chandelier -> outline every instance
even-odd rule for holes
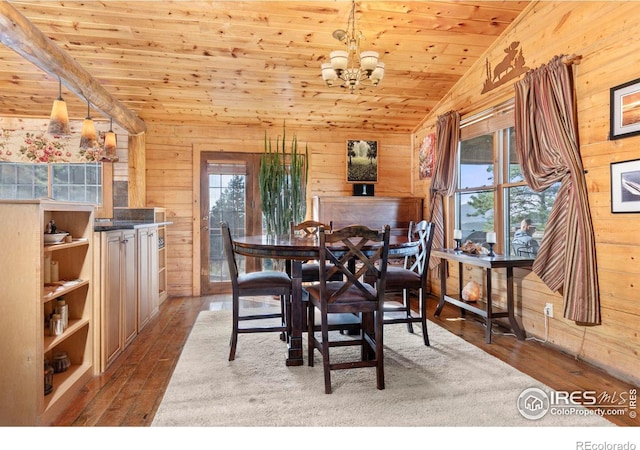
[[[355,16],[355,0],[353,0],[352,6],[346,30],[338,29],[331,33],[333,37],[345,44],[347,50],[337,50],[330,53],[330,63],[325,63],[321,65],[322,76],[328,87],[340,86],[344,88],[348,87],[351,93],[354,93],[356,87],[362,83],[377,86],[383,77],[385,64],[379,61],[379,54],[374,51],[366,51],[360,52],[360,40],[364,38],[362,32],[356,29]]]

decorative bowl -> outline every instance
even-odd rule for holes
[[[44,237],[44,243],[47,244],[53,244],[62,242],[64,239],[69,233],[62,233],[46,234],[45,232]]]

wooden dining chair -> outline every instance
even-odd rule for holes
[[[365,226],[355,225],[328,232],[321,227],[319,231],[319,248],[320,282],[307,287],[309,294],[308,323],[314,325],[316,309],[320,314],[319,338],[316,326],[308,330],[308,366],[314,366],[314,353],[316,349],[321,352],[324,372],[325,393],[330,394],[332,391],[330,371],[366,367],[375,367],[376,373],[377,388],[384,390],[383,321],[384,291],[388,260],[390,229],[388,225],[382,230],[372,230]],[[329,336],[329,316],[344,315],[359,318],[360,336],[349,337],[339,334]],[[342,359],[338,363],[331,359],[330,349],[335,349],[360,345],[360,360],[347,355],[348,362]],[[343,277],[343,281],[330,281],[331,277],[339,272]],[[365,274],[375,279],[375,286],[365,282]],[[327,270],[327,264],[332,264],[331,268]]]
[[[229,362],[235,359],[238,335],[244,333],[281,332],[281,339],[286,340],[288,333],[288,325],[287,314],[290,303],[292,284],[290,277],[284,272],[269,270],[240,274],[238,268],[233,247],[233,239],[227,222],[221,222],[223,242],[232,288],[232,332],[230,344]],[[249,297],[252,296],[278,296],[280,300],[280,313],[260,313],[245,311],[241,312],[240,301],[241,297]],[[253,322],[245,327],[240,327],[240,322]],[[275,318],[280,320],[278,324],[273,324]],[[264,325],[259,326],[261,320]],[[268,321],[272,322],[267,325]]]
[[[389,265],[387,272],[385,289],[386,293],[398,292],[402,294],[401,302],[387,296],[384,307],[384,325],[391,324],[406,323],[409,332],[413,333],[413,323],[421,323],[424,342],[426,346],[430,346],[427,329],[427,293],[428,263],[430,256],[433,239],[433,233],[434,227],[432,223],[424,220],[412,226],[410,233],[410,238],[419,241],[418,252],[413,258],[405,258],[405,266],[397,266]],[[417,314],[411,309],[411,295],[413,291],[417,292],[419,304]]]
[[[293,237],[297,232],[302,238],[309,239],[317,239],[318,237],[319,230],[322,226],[327,231],[331,231],[333,227],[333,223],[330,221],[328,225],[314,220],[309,220],[296,224],[292,220],[290,223],[290,232]],[[319,282],[319,271],[320,267],[318,261],[306,261],[302,263],[302,283]],[[340,280],[341,278],[340,274],[336,274],[333,280]],[[292,274],[288,272],[290,276]]]

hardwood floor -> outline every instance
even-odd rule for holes
[[[170,298],[161,305],[159,312],[125,351],[103,374],[92,379],[82,390],[55,422],[53,426],[109,426],[142,427],[150,425],[167,386],[184,344],[199,311],[211,309],[230,309],[230,297],[224,295],[197,297]],[[444,328],[556,390],[589,390],[609,394],[627,392],[638,387],[619,380],[588,364],[534,340],[518,341],[515,337],[497,332],[494,336],[492,345],[484,342],[485,331],[482,324],[468,315],[466,320],[451,320],[459,317],[459,309],[446,305],[440,318],[433,318],[433,312],[437,302],[433,298],[429,303],[429,318]],[[640,419],[623,416],[608,416],[609,421],[621,426],[640,426]]]

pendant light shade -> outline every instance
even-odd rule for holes
[[[51,113],[48,131],[49,133],[59,135],[69,135],[70,133],[69,120],[66,102],[63,100],[61,93],[61,81],[59,77],[59,97],[54,101]]]
[[[113,119],[110,119],[110,127],[109,131],[105,133],[104,142],[104,154],[101,161],[106,162],[114,162],[118,160],[117,149],[117,138],[115,133],[112,128]]]
[[[83,149],[91,149],[99,147],[96,130],[94,123],[90,116],[90,104],[91,103],[87,102],[88,107],[88,111],[87,116],[83,122],[81,133],[80,148]]]

